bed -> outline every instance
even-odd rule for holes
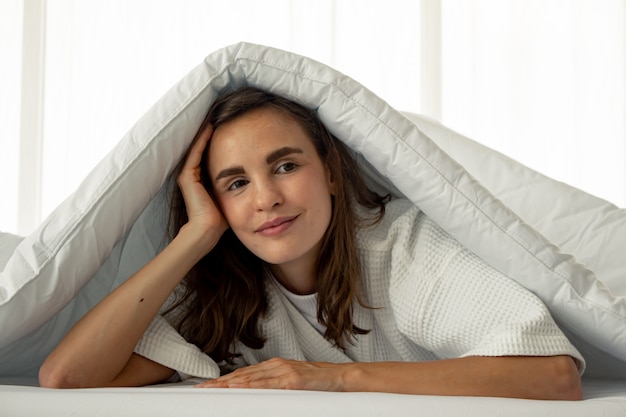
[[[626,246],[626,210],[544,176],[425,117],[398,111],[351,78],[306,57],[265,46],[241,43],[214,52],[155,103],[76,189],[30,236],[0,233],[0,416],[59,415],[243,415],[266,416],[296,415],[425,416],[480,415],[625,416],[626,412],[626,265],[623,257]],[[39,366],[69,328],[98,301],[155,255],[165,243],[166,189],[168,177],[188,147],[209,106],[219,93],[247,84],[276,92],[315,109],[328,128],[351,148],[365,172],[368,183],[377,190],[408,198],[463,244],[505,274],[539,296],[549,308],[554,318],[588,362],[583,379],[584,400],[580,402],[557,402],[486,398],[443,397],[361,393],[337,393],[243,390],[198,390],[184,383],[138,388],[71,390],[51,390],[38,387],[36,377]]]

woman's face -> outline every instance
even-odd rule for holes
[[[331,194],[334,188],[329,173],[320,159],[311,139],[298,123],[280,110],[268,107],[253,110],[217,128],[209,143],[208,169],[217,201],[226,219],[234,233],[249,250],[269,264],[274,265],[273,270],[281,282],[301,279],[310,280],[316,264],[322,238],[329,225],[332,211]]]

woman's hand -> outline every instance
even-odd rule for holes
[[[192,145],[188,153],[183,167],[177,179],[177,182],[181,190],[185,202],[188,218],[188,223],[184,228],[191,229],[207,235],[208,241],[208,250],[210,250],[224,232],[228,229],[228,225],[223,215],[209,194],[202,180],[201,168],[202,158],[213,132],[212,125],[207,125]]]
[[[274,358],[267,361],[254,365],[238,369],[231,373],[212,380],[196,385],[196,387],[209,388],[251,388],[332,391],[344,391],[343,382],[343,368],[341,364],[296,361],[279,358]]]

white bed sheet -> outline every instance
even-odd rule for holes
[[[503,417],[534,417],[539,416],[562,417],[626,417],[626,381],[584,380],[584,400],[576,402],[562,401],[544,401],[478,397],[448,397],[371,393],[336,393],[300,391],[228,389],[198,389],[186,384],[173,384],[140,388],[113,388],[56,390],[24,385],[34,381],[26,379],[5,379],[0,387],[0,416],[5,417],[19,417],[46,416],[52,417],[97,416],[133,417],[144,416],[156,417],[211,416],[227,417],[256,416],[260,417],[331,416],[401,417],[405,416],[436,417]]]

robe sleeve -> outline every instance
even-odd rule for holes
[[[500,273],[460,244],[417,209],[411,208],[398,215],[391,227],[396,229],[392,252],[390,290],[393,308],[400,331],[414,342],[431,351],[440,358],[450,358],[470,356],[543,356],[568,355],[574,358],[581,374],[585,366],[584,359],[555,323],[547,307],[538,297],[510,278]]]
[[[194,377],[207,378],[216,378],[220,376],[220,369],[216,363],[196,346],[186,341],[167,320],[158,314],[153,320],[135,347],[134,352],[140,355],[176,371],[182,381]]]

